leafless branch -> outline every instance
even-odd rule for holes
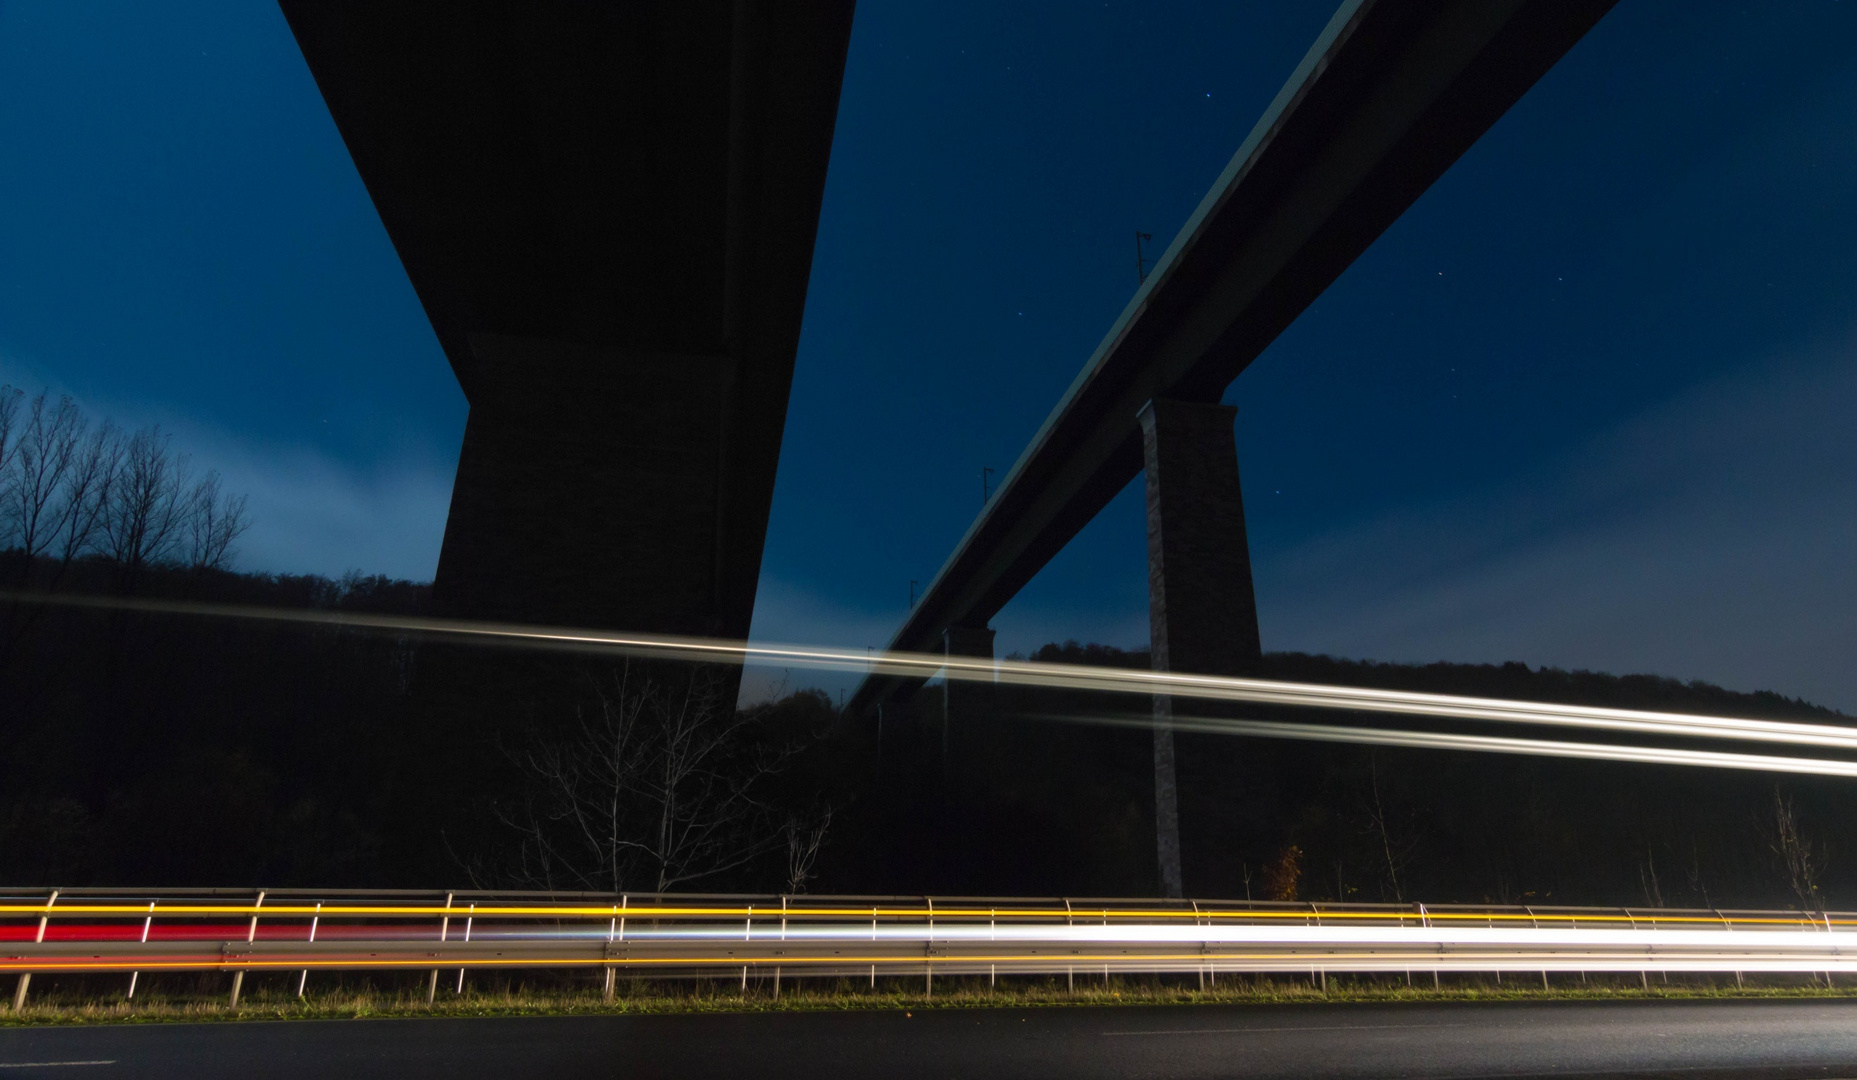
[[[61,572],[77,558],[91,549],[99,537],[124,456],[125,446],[120,431],[106,420],[90,431],[77,448],[73,463],[63,478],[59,521],[54,540]]]
[[[827,805],[819,813],[807,817],[789,816],[784,828],[787,848],[787,874],[786,893],[801,894],[806,891],[806,884],[813,876],[813,870],[831,825],[833,810]]]
[[[233,542],[249,528],[250,523],[246,510],[247,500],[245,495],[224,495],[221,491],[221,478],[217,472],[209,470],[194,486],[187,499],[185,509],[187,563],[193,570],[225,569],[230,559]]]
[[[168,560],[176,544],[185,518],[188,464],[186,457],[173,453],[169,437],[156,424],[134,432],[123,444],[121,463],[111,488],[102,520],[103,548],[125,581],[133,581],[144,567]]]
[[[1823,852],[1814,848],[1803,836],[1792,801],[1776,785],[1773,797],[1773,818],[1769,842],[1771,849],[1779,860],[1791,891],[1804,910],[1820,910],[1824,906],[1817,877],[1824,863]]]
[[[40,555],[55,542],[68,509],[61,499],[67,478],[77,459],[87,423],[73,400],[65,395],[53,403],[43,391],[31,400],[12,455],[11,479],[0,501],[0,510],[8,520],[10,534],[29,562]]]
[[[1377,767],[1377,755],[1370,754],[1370,797],[1364,808],[1366,814],[1369,832],[1379,850],[1381,864],[1394,902],[1403,904],[1403,888],[1401,878],[1407,868],[1416,844],[1410,829],[1390,820],[1382,798]]]
[[[510,757],[531,784],[527,802],[504,811],[504,820],[520,834],[524,872],[532,882],[548,876],[614,892],[641,887],[659,891],[737,869],[779,847],[784,834],[759,796],[762,780],[783,767],[797,747],[765,745],[750,729],[752,722],[722,700],[720,674],[701,666],[662,679],[645,666],[628,662],[594,682],[592,700],[566,739],[540,742]]]

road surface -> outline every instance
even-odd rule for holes
[[[296,1078],[593,1078],[917,1078],[1446,1078],[1554,1076],[1857,1077],[1857,1001],[1129,1007],[606,1017],[307,1021],[0,1029],[0,1078],[179,1077]]]

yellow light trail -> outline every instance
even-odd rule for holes
[[[470,912],[480,921],[503,919],[580,919],[603,922],[612,918],[743,920],[892,919],[1012,923],[1041,920],[1093,923],[1108,921],[1306,921],[1312,918],[1339,921],[1412,921],[1538,924],[1556,922],[1672,923],[1825,926],[1857,926],[1857,918],[1810,913],[1797,916],[1698,914],[1514,911],[1393,910],[1200,908],[972,907],[834,906],[813,908],[768,906],[524,905],[339,905],[321,904],[113,904],[66,903],[50,908],[43,904],[0,903],[0,917],[69,919],[81,915],[132,918],[262,917],[267,920],[319,917],[323,920],[374,918],[434,920]]]

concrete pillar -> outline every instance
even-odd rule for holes
[[[1228,676],[1249,669],[1261,655],[1234,435],[1235,406],[1154,399],[1137,414],[1143,432],[1149,565],[1152,666],[1154,670]],[[1184,895],[1180,855],[1178,798],[1171,696],[1156,694],[1154,736],[1157,854],[1164,893],[1172,898]]]
[[[746,637],[753,589],[730,587],[724,514],[727,415],[735,365],[727,357],[657,354],[540,340],[478,336],[471,343],[479,364],[435,584],[435,604],[444,615],[649,632]]]
[[[986,706],[991,682],[984,682],[945,678],[943,684],[941,730],[941,758],[944,778],[953,779],[954,755],[961,747],[963,739],[957,728],[974,723]],[[976,627],[951,627],[943,632],[944,656],[993,660],[995,631],[988,626]]]
[[[737,363],[727,356],[657,352],[529,338],[473,335],[471,401],[433,592],[434,613],[450,617],[695,636],[747,637],[760,555],[759,533],[746,538],[728,522],[730,410],[736,397]],[[450,645],[422,647],[416,672],[417,722],[387,734],[381,753],[393,753],[418,780],[405,790],[449,792],[447,799],[399,806],[407,850],[389,856],[412,879],[442,874],[440,830],[461,853],[497,844],[501,828],[488,803],[516,782],[497,747],[563,737],[589,691],[589,672],[619,661],[543,651]],[[733,708],[741,669],[726,664],[711,669],[720,708]],[[684,678],[690,667],[666,663],[655,678]]]

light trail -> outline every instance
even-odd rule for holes
[[[1423,749],[1466,751],[1646,764],[1656,764],[1857,778],[1857,761],[1849,761],[1670,748],[1620,745],[1302,723],[1188,716],[1171,718],[1170,726],[1179,731],[1227,735]],[[1067,722],[1150,729],[1154,722],[1151,718],[1062,717]]]
[[[0,906],[0,918],[23,924],[47,913],[77,920],[49,939],[0,944],[0,972],[248,971],[569,968],[616,968],[679,978],[783,968],[791,975],[877,977],[967,974],[1264,973],[1443,971],[1447,972],[1857,972],[1857,920],[1851,913],[1721,912],[1612,909],[1428,909],[1423,906],[1255,905],[1215,901],[1167,906],[1144,900],[1096,901],[1097,907],[1056,906],[1047,901],[858,902],[854,897],[787,898],[783,905],[641,897],[641,904],[600,905],[507,897],[500,903],[473,903],[478,919],[503,924],[468,941],[437,939],[435,922],[458,905],[369,902],[360,896],[320,904],[321,918],[344,925],[340,940],[254,935],[230,918],[212,927],[219,935],[186,940],[124,941],[97,914],[176,920],[251,911],[270,918],[311,908],[294,895],[278,909],[228,902],[200,904],[178,897],[135,905],[78,896],[69,910],[17,902]],[[654,921],[614,940],[605,919],[616,908]]]
[[[564,901],[527,903],[387,904],[324,902],[236,902],[212,904],[154,901],[106,903],[68,902],[49,908],[43,903],[0,902],[0,919],[52,917],[52,926],[76,916],[171,919],[263,917],[268,923],[286,919],[367,920],[441,920],[471,912],[478,921],[548,919],[606,920],[623,916],[639,920],[707,921],[728,924],[749,921],[808,920],[915,920],[965,923],[1005,920],[1067,920],[1066,924],[1120,922],[1190,922],[1213,925],[1221,921],[1259,922],[1325,919],[1352,922],[1407,922],[1421,917],[1415,907],[1376,908],[1352,905],[1342,908],[1287,903],[1272,907],[1216,901],[1198,901],[1165,908],[1151,901],[1111,901],[1116,906],[1054,905],[1035,900],[1006,900],[983,905],[943,899],[936,907],[885,902],[854,904],[848,898],[788,897],[788,903],[694,904],[631,902],[629,895],[623,903],[591,905]],[[1753,927],[1857,927],[1857,916],[1833,913],[1698,913],[1657,909],[1648,914],[1621,909],[1430,909],[1422,917],[1433,922],[1513,923],[1518,925],[1645,922]],[[245,929],[242,922],[218,926],[227,935]],[[321,933],[339,932],[326,926]]]
[[[454,641],[729,664],[758,664],[927,679],[938,675],[952,680],[1170,697],[1177,699],[1275,705],[1653,735],[1764,742],[1857,752],[1857,729],[1833,725],[1631,710],[1119,668],[894,652],[876,657],[844,649],[463,620],[69,595],[62,596],[0,592],[0,600],[78,608],[255,620],[421,635]],[[1219,721],[1226,733],[1571,757],[1856,776],[1857,763],[1643,748],[1287,724],[1266,732],[1267,721]],[[1245,733],[1234,724],[1250,724],[1256,729]]]

